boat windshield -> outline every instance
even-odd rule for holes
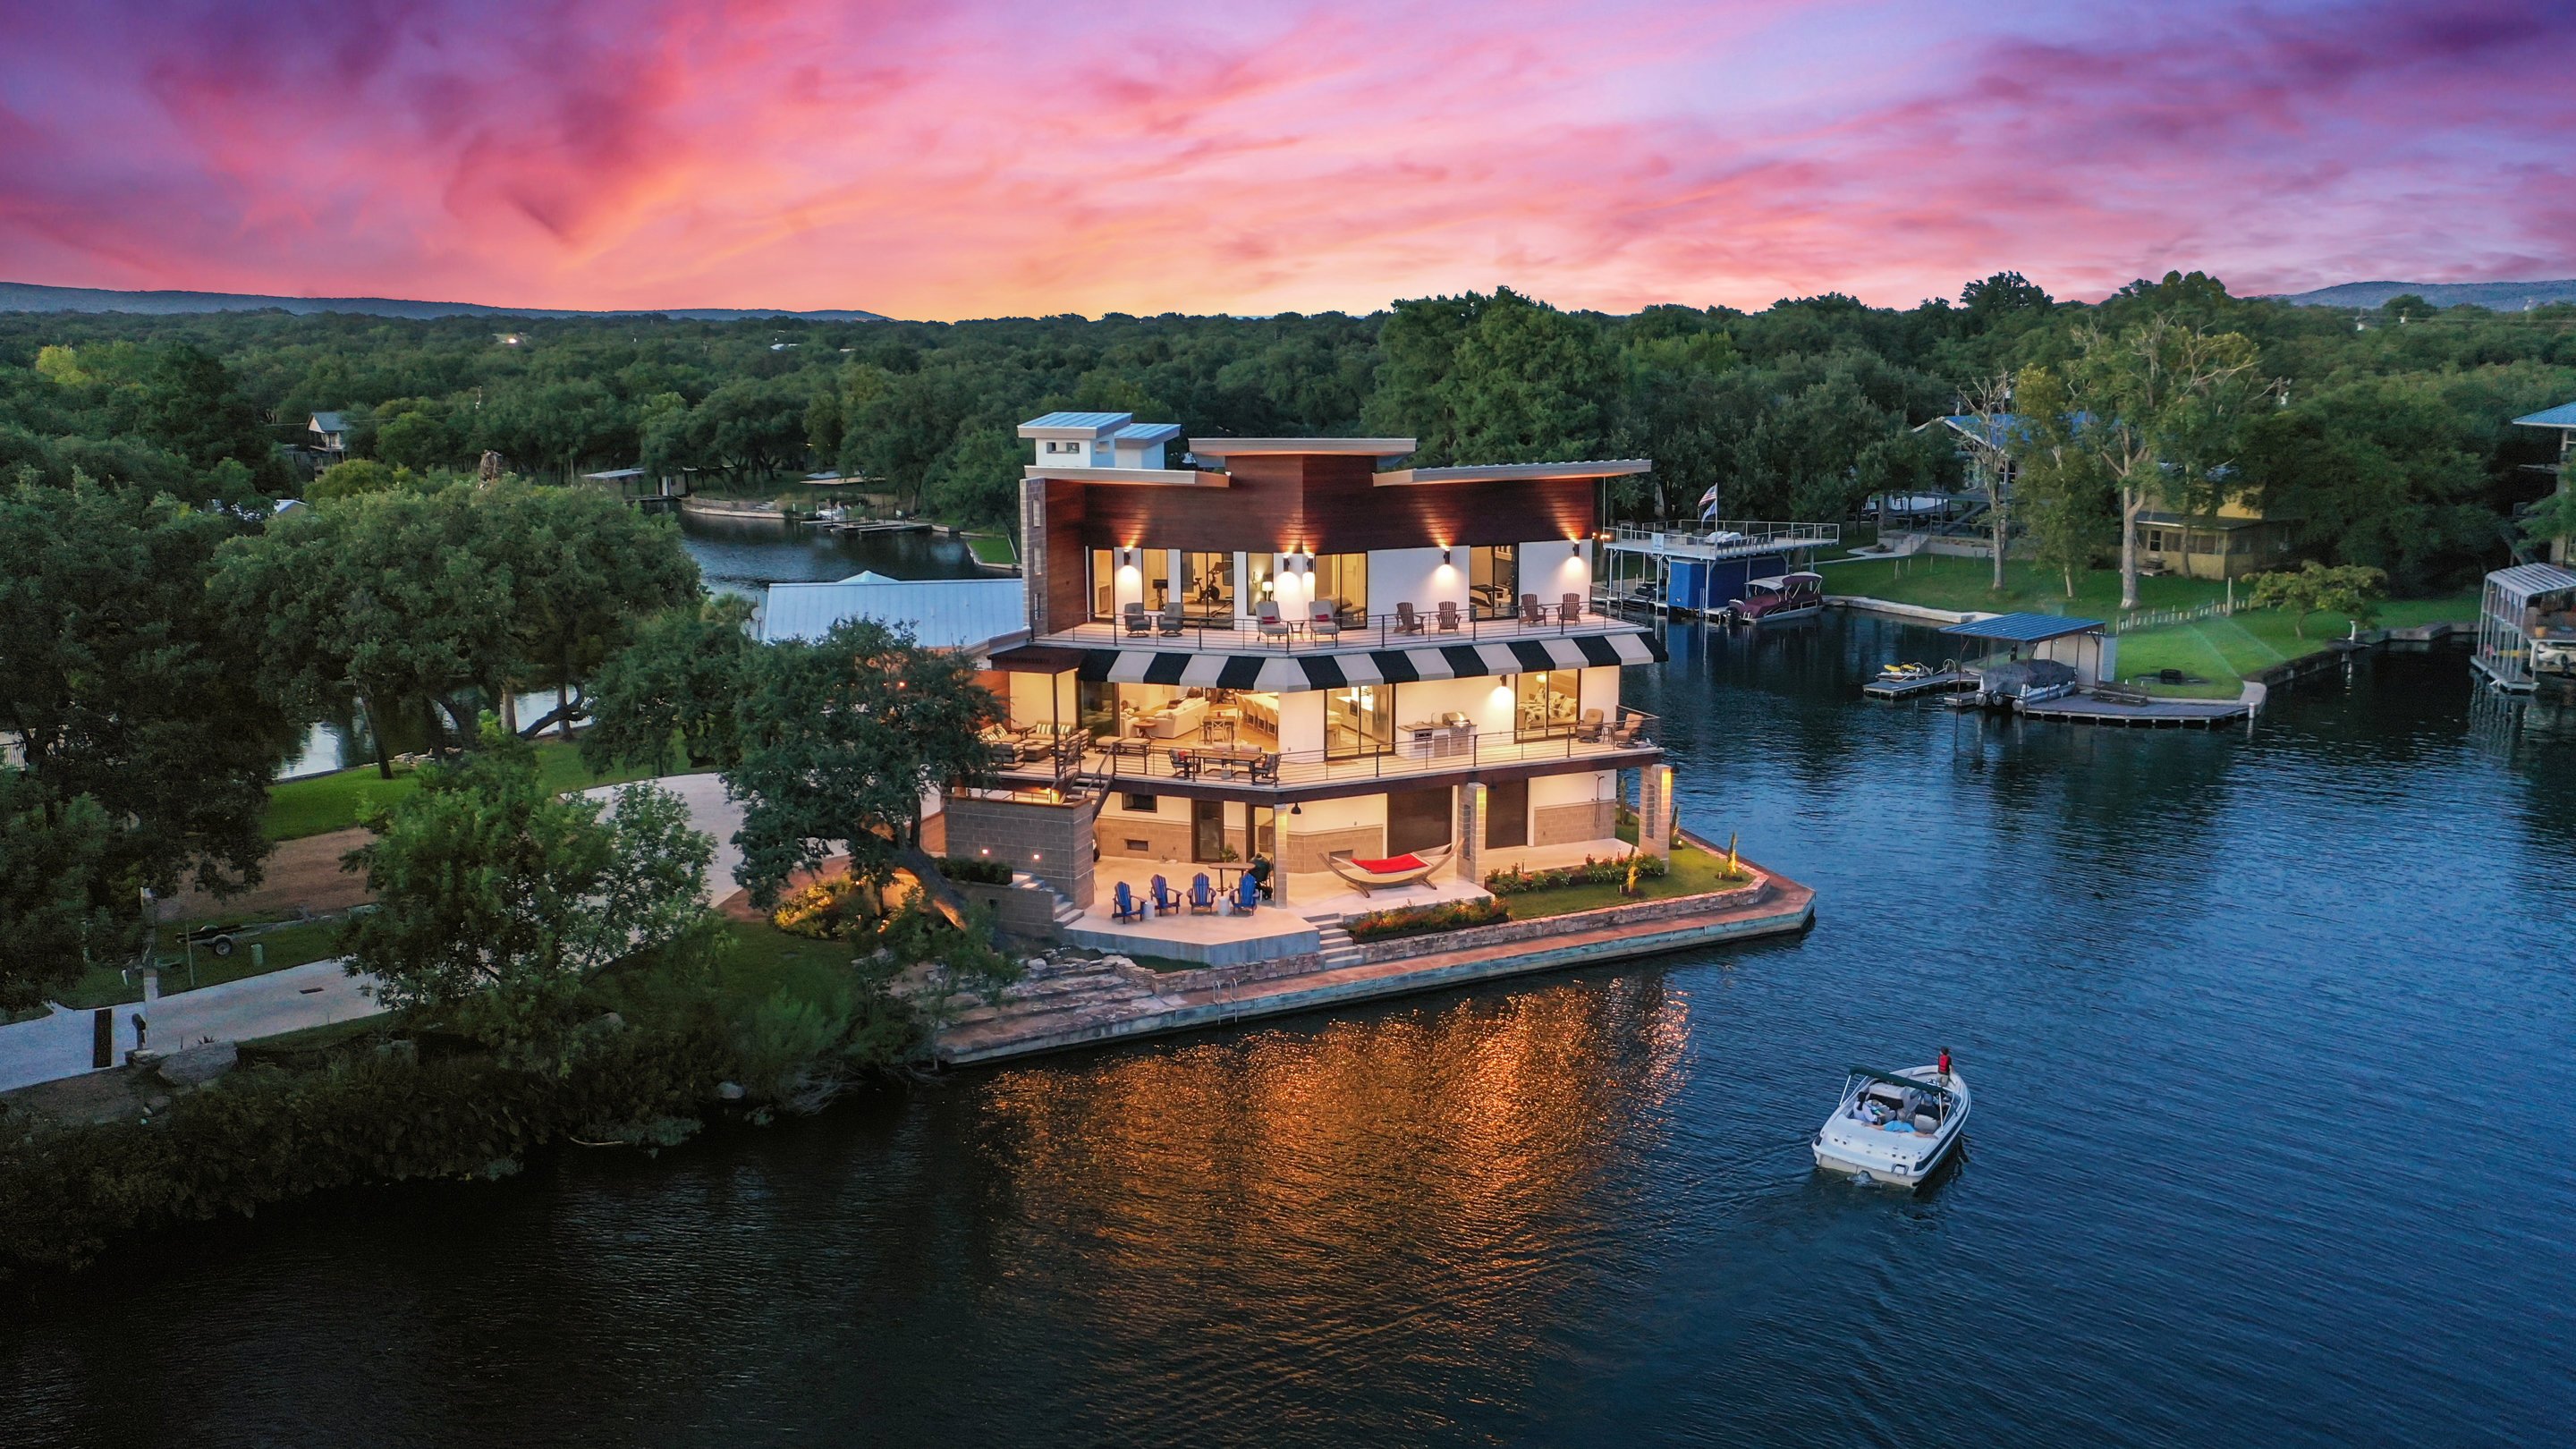
[[[1885,1128],[1902,1124],[1917,1131],[1938,1130],[1955,1106],[1955,1095],[1944,1087],[1869,1068],[1855,1067],[1848,1078],[1839,1113],[1869,1126]]]

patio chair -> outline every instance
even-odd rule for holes
[[[1148,634],[1152,627],[1143,604],[1138,601],[1132,601],[1122,606],[1121,615],[1126,635],[1141,636]]]
[[[1180,911],[1182,903],[1180,897],[1172,889],[1163,875],[1157,874],[1150,879],[1149,894],[1152,905],[1158,914],[1168,915]]]
[[[1264,751],[1258,761],[1248,762],[1248,773],[1252,782],[1274,784],[1278,783],[1281,754],[1276,751]]]
[[[1461,620],[1459,605],[1454,601],[1443,601],[1438,602],[1436,613],[1438,632],[1447,633],[1460,632]]]
[[[1400,602],[1396,605],[1397,615],[1396,633],[1404,635],[1418,635],[1424,633],[1424,622],[1416,613],[1411,602]]]
[[[1127,882],[1115,882],[1113,902],[1113,918],[1118,921],[1143,920],[1146,914],[1146,906],[1135,898]]]
[[[1200,775],[1204,763],[1203,752],[1190,749],[1176,748],[1169,751],[1174,779],[1194,779]]]
[[[1276,600],[1263,600],[1257,604],[1257,631],[1263,638],[1277,638],[1284,644],[1289,640],[1291,633],[1290,627],[1283,618]]]
[[[1520,616],[1522,624],[1534,626],[1544,625],[1547,621],[1545,610],[1540,604],[1536,595],[1524,593],[1521,597],[1521,609]]]
[[[1184,611],[1182,603],[1175,601],[1165,605],[1160,614],[1159,633],[1165,637],[1177,637],[1183,634],[1185,627]]]
[[[1565,592],[1561,599],[1561,615],[1564,622],[1571,625],[1585,616],[1582,595],[1574,592]]]
[[[1207,873],[1197,873],[1188,894],[1188,906],[1191,914],[1212,914],[1216,912],[1217,900]]]
[[[1333,604],[1318,602],[1311,607],[1308,628],[1310,635],[1319,638],[1337,638],[1341,628]]]
[[[1603,710],[1599,708],[1590,708],[1583,711],[1576,727],[1576,737],[1583,742],[1600,742],[1608,732],[1608,725]]]
[[[1615,746],[1626,747],[1636,743],[1643,731],[1645,723],[1643,716],[1633,712],[1627,712],[1619,728],[1613,735],[1610,742]]]
[[[1255,877],[1248,871],[1239,877],[1235,887],[1226,895],[1226,903],[1231,914],[1242,915],[1253,914],[1257,908],[1259,896],[1259,884]]]

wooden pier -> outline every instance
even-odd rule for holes
[[[2017,705],[2017,712],[2028,718],[2053,721],[2138,728],[2212,728],[2250,719],[2256,706],[2248,700],[2150,699],[2143,703],[2104,699],[2077,693],[2037,703]]]
[[[1886,700],[1902,700],[1929,694],[1951,694],[1971,691],[1979,687],[1975,676],[1957,670],[1945,670],[1913,678],[1879,678],[1863,686],[1862,693],[1867,698]]]

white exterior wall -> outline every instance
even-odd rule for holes
[[[1591,576],[1588,542],[1558,539],[1518,544],[1519,592],[1536,595],[1540,603],[1554,610],[1563,594],[1572,592],[1589,599]]]
[[[1150,444],[1129,444],[1112,446],[1114,463],[1109,465],[1121,468],[1148,469],[1164,469],[1165,444],[1158,442]]]
[[[1325,721],[1324,692],[1311,690],[1280,696],[1280,747],[1283,752],[1319,753],[1324,747]]]
[[[1056,675],[1016,672],[1010,674],[1007,705],[1011,722],[1021,726],[1055,723],[1072,724],[1078,719],[1075,675],[1071,670]]]
[[[1464,549],[1453,551],[1457,563],[1444,565],[1440,548],[1371,551],[1368,556],[1370,610],[1372,615],[1394,617],[1397,602],[1410,603],[1425,620],[1436,616],[1438,603],[1445,600],[1457,605],[1463,617],[1467,613],[1468,581]]]
[[[1575,773],[1533,776],[1529,781],[1529,799],[1533,811],[1553,806],[1591,802],[1615,797],[1615,771],[1592,771]]]
[[[1279,815],[1279,825],[1291,833],[1306,834],[1353,828],[1383,828],[1387,822],[1386,797],[1382,793],[1301,802],[1301,813],[1293,816],[1283,809]]]
[[[1582,671],[1578,694],[1578,711],[1595,708],[1602,709],[1604,720],[1615,724],[1618,718],[1620,687],[1620,668],[1613,666],[1588,667]]]

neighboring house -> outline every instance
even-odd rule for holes
[[[1282,902],[1345,893],[1330,856],[1375,860],[1448,850],[1457,882],[1480,881],[1479,867],[1540,846],[1616,857],[1622,769],[1651,776],[1646,849],[1665,849],[1670,818],[1653,722],[1621,706],[1621,668],[1664,657],[1644,627],[1589,612],[1602,480],[1648,471],[1639,460],[1413,469],[1386,466],[1416,448],[1413,438],[1190,439],[1187,467],[1161,466],[1177,430],[1115,413],[1051,413],[1021,427],[1037,453],[1023,480],[1021,550],[1029,643],[992,654],[988,685],[1008,703],[1007,733],[994,741],[1006,788],[949,803],[949,852],[1003,857],[1090,908],[1094,858],[1186,866],[1269,857]]]
[[[315,451],[324,455],[322,467],[344,459],[348,456],[348,436],[350,429],[342,413],[334,411],[312,413],[307,430],[318,439],[311,446]]]
[[[2231,579],[2283,567],[2293,547],[2295,528],[2293,521],[2266,518],[2260,511],[2235,502],[2225,502],[2213,514],[2189,516],[2159,511],[2142,511],[2138,517],[2140,560],[2145,569],[2209,580]]]
[[[642,507],[649,512],[676,509],[680,500],[691,494],[690,474],[694,469],[656,475],[641,466],[584,473],[582,481],[604,488],[615,488],[624,500]]]
[[[2516,425],[2552,429],[2559,433],[2560,447],[2558,459],[2553,470],[2558,478],[2557,489],[2563,491],[2576,486],[2576,401],[2513,420]],[[2551,541],[2547,546],[2548,562],[2563,564],[2569,563],[2570,541],[2563,537]]]

